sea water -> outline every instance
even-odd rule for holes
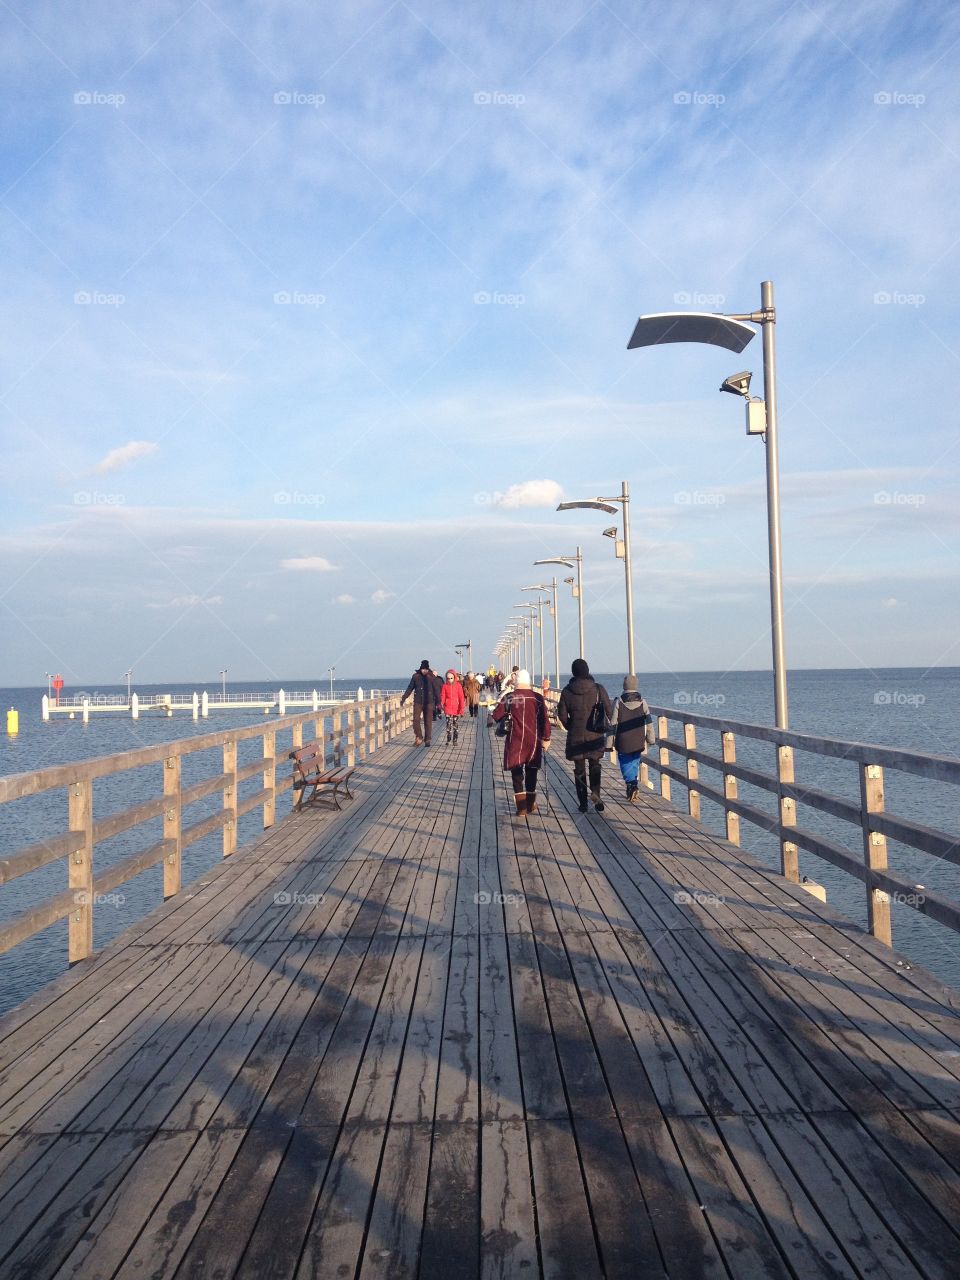
[[[796,731],[960,758],[960,668],[796,671],[789,678],[791,728]],[[211,711],[209,718],[193,721],[188,711],[144,711],[136,722],[126,712],[92,713],[89,724],[59,716],[43,724],[39,708],[44,688],[0,690],[4,709],[18,709],[20,732],[0,744],[0,774],[20,773],[226,729],[271,722],[261,710]],[[773,687],[770,672],[696,673],[639,675],[640,688],[649,701],[679,715],[685,711],[761,725],[773,723]],[[11,1008],[66,967],[66,924],[61,921],[0,957],[0,1011]],[[904,904],[892,904],[895,948],[951,985],[960,987],[960,936]],[[951,833],[960,832],[960,787],[886,770],[886,809],[898,816]],[[0,857],[66,829],[66,789],[0,806]],[[162,901],[160,867],[154,867],[118,889],[94,909],[95,947],[101,947]],[[889,865],[913,884],[960,902],[960,867],[890,842]],[[159,763],[96,781],[95,819],[158,795]],[[865,889],[860,881],[800,850],[801,872],[826,887],[829,903],[853,921],[866,925]],[[0,923],[66,888],[63,859],[0,887]],[[856,764],[795,752],[797,782],[860,803]],[[160,819],[96,846],[98,873],[163,836]],[[859,828],[800,807],[799,824],[846,847],[855,858],[863,857]],[[219,830],[183,850],[184,886],[220,861],[222,840]],[[774,870],[780,866],[776,839],[742,820],[741,844]],[[737,740],[738,762],[775,774],[775,746],[740,736]],[[183,758],[183,786],[221,771],[220,746]],[[336,691],[403,688],[406,680],[378,677],[335,682]],[[248,843],[261,831],[261,810],[257,807],[239,820],[238,843]],[[184,823],[195,823],[221,808],[220,792],[191,807]],[[772,813],[776,798],[741,782],[740,798]],[[724,833],[723,809],[704,798],[702,820],[713,832]],[[260,757],[260,737],[238,744],[240,766]],[[719,734],[700,729],[699,749],[719,757]],[[139,693],[193,693],[194,684],[137,687]],[[279,681],[276,688],[329,690],[328,681]],[[621,794],[619,771],[604,768],[604,788],[609,797]],[[283,776],[290,736],[288,729],[277,738],[278,776]],[[622,674],[598,674],[611,696],[621,690]],[[231,683],[227,694],[262,691],[263,683]],[[719,775],[701,766],[701,781],[720,788]],[[258,776],[241,786],[241,798],[262,786]],[[673,783],[674,801],[685,806],[685,788]],[[125,689],[106,685],[86,693],[125,693]],[[671,738],[680,737],[678,724],[671,724]]]

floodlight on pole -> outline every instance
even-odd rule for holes
[[[576,567],[576,579],[564,579],[565,582],[573,587],[573,596],[578,602],[579,642],[579,655],[582,659],[585,655],[584,632],[584,609],[582,575],[582,565],[583,557],[581,548],[578,544],[575,554],[567,556],[560,556],[534,561],[535,565],[548,564],[560,564],[570,568]]]
[[[717,346],[739,353],[756,335],[755,325],[759,325],[762,333],[764,392],[762,400],[749,395],[750,373],[733,374],[724,381],[721,390],[741,395],[746,401],[747,431],[749,435],[762,434],[765,444],[771,629],[776,727],[788,729],[788,706],[783,607],[778,428],[775,335],[776,314],[773,282],[761,282],[761,310],[743,314],[661,313],[639,316],[627,349],[681,342],[698,342]]]
[[[557,508],[558,511],[581,509],[597,510],[612,514],[617,514],[617,506],[612,504],[619,504],[623,514],[623,557],[624,562],[628,661],[628,675],[636,676],[633,612],[632,555],[630,526],[630,506],[629,483],[624,479],[621,486],[621,495],[560,503]]]

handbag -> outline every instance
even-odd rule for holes
[[[587,720],[586,728],[589,733],[597,735],[605,735],[606,731],[606,719],[599,691],[598,692],[596,702],[591,711]]]
[[[505,737],[509,736],[512,729],[512,714],[510,710],[510,700],[509,695],[505,702],[506,710],[506,714],[497,723],[496,736]]]

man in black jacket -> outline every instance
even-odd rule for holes
[[[432,671],[428,659],[423,659],[418,670],[414,672],[401,699],[401,706],[412,693],[414,698],[413,725],[415,740],[414,745],[431,745],[434,713],[439,701],[438,682]]]
[[[589,792],[598,813],[605,809],[600,794],[601,778],[601,761],[605,746],[605,730],[590,729],[589,723],[598,704],[602,710],[604,726],[612,711],[610,701],[605,689],[595,681],[585,660],[578,658],[572,664],[572,677],[561,693],[557,708],[558,719],[566,730],[566,758],[574,761],[575,783],[580,812],[588,812],[587,770],[589,766]]]

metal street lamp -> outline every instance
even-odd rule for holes
[[[125,678],[127,682],[128,704],[131,700],[131,692],[132,668],[125,671],[123,678]]]
[[[621,488],[621,495],[607,498],[599,497],[595,499],[561,503],[557,506],[557,511],[576,509],[593,509],[615,514],[617,509],[615,503],[620,504],[623,512],[623,531],[626,608],[628,663],[628,675],[636,676],[634,636],[633,611],[632,560],[629,507],[630,502],[628,481],[623,480]]]
[[[48,682],[48,701],[52,694],[52,689],[51,685],[52,677],[52,673],[44,672]]]
[[[572,569],[576,565],[577,574],[575,579],[564,579],[568,584],[572,585],[574,597],[578,602],[579,638],[580,657],[584,658],[584,609],[582,579],[582,565],[583,557],[581,548],[578,544],[575,555],[561,556],[535,561],[534,564],[561,564]]]
[[[559,636],[557,606],[557,580],[555,576],[550,584],[541,584],[520,588],[524,591],[552,591],[552,604],[547,600],[554,617],[556,683],[559,688]],[[546,675],[544,656],[544,643],[542,613],[542,606],[545,602],[538,598],[537,604],[540,609],[539,622],[540,628],[541,674],[542,680]]]
[[[663,313],[640,316],[628,344],[628,349],[678,342],[699,342],[717,346],[739,353],[757,334],[750,324],[760,325],[762,331],[764,394],[763,401],[749,397],[749,373],[738,374],[726,379],[721,389],[744,396],[747,402],[747,434],[762,434],[766,444],[766,476],[771,625],[776,727],[788,728],[788,705],[783,610],[778,428],[775,341],[776,314],[773,282],[764,280],[761,284],[761,310],[743,314]]]
[[[467,642],[462,642],[456,647],[459,652],[467,648],[468,652],[468,670],[473,671],[472,646],[472,641],[468,640]]]
[[[527,616],[524,620],[524,661],[523,665],[530,675],[532,683],[535,677],[534,664],[534,650],[533,635],[534,625],[533,616],[536,606],[526,603],[514,604],[512,608],[526,610]],[[529,629],[529,655],[526,640],[528,631]]]
[[[221,669],[219,673],[221,677],[222,685],[222,702],[225,703],[226,697],[226,681],[227,669]]]
[[[335,667],[333,666],[328,667],[329,682],[330,700],[332,702],[334,698],[334,683]]]

